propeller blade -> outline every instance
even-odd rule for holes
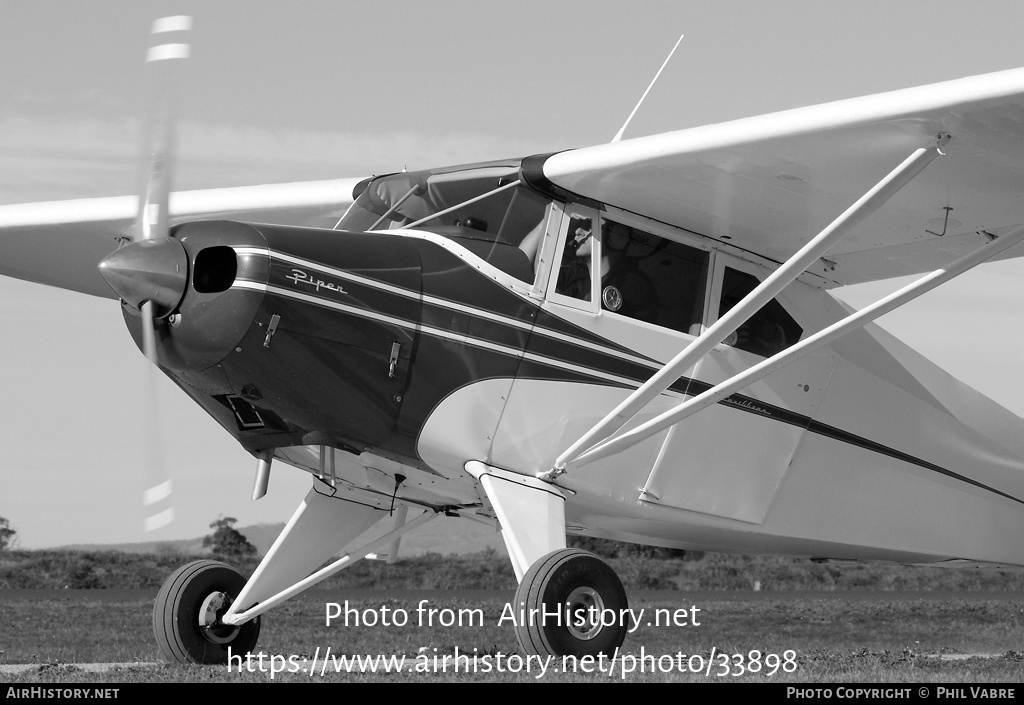
[[[168,207],[173,169],[175,103],[177,95],[177,86],[183,62],[190,54],[190,46],[185,40],[191,29],[192,19],[188,16],[174,16],[157,19],[152,26],[153,42],[147,53],[146,64],[147,118],[144,159],[147,167],[143,170],[134,240],[167,238],[169,229]]]
[[[145,132],[139,203],[133,236],[134,243],[106,258],[100,271],[127,303],[140,309],[142,316],[143,353],[151,363],[147,388],[146,417],[148,458],[143,503],[145,510],[144,528],[148,533],[173,522],[172,485],[164,460],[160,435],[162,427],[159,417],[159,357],[156,328],[158,319],[174,309],[183,291],[187,273],[187,262],[180,244],[170,238],[168,205],[172,182],[175,128],[175,106],[178,78],[183,60],[189,58],[190,46],[185,40],[192,24],[191,16],[172,16],[155,20],[152,29],[153,41],[146,58],[147,123]]]
[[[141,310],[143,322],[142,330],[143,344],[143,351],[146,358],[155,366],[159,365],[158,353],[156,344],[155,315],[155,305],[153,301],[146,301],[142,306]]]
[[[159,398],[159,372],[156,346],[154,313],[155,305],[151,300],[142,305],[143,327],[143,349],[147,359],[151,362],[147,374],[147,401],[145,415],[146,438],[145,443],[148,457],[145,466],[146,483],[143,493],[143,502],[145,514],[144,528],[147,533],[172,523],[174,516],[174,508],[172,502],[172,482],[164,458],[161,434],[163,426],[160,417],[161,404]]]

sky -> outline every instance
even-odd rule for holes
[[[192,51],[182,82],[176,188],[185,189],[357,176],[540,153],[607,142],[616,133],[681,33],[687,36],[625,134],[629,138],[1024,65],[1019,29],[1024,23],[1024,2],[988,2],[668,1],[423,1],[184,2],[0,0],[0,204],[128,194],[136,189],[145,56],[152,19],[167,14],[193,14]],[[182,538],[202,535],[219,515],[238,517],[240,524],[286,521],[309,487],[306,474],[276,465],[266,499],[250,502],[255,461],[171,383],[160,379],[156,394],[160,442],[176,487],[176,522],[150,535],[142,531],[141,493],[148,456],[149,366],[129,338],[116,303],[0,277],[0,516],[11,521],[24,548]],[[883,325],[957,376],[1023,416],[1019,312],[1024,309],[1020,262],[991,264],[880,320]],[[862,306],[901,283],[894,281],[839,292],[843,299]]]

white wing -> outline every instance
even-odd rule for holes
[[[939,132],[952,135],[943,156],[840,242],[813,271],[825,278],[825,286],[869,281],[935,269],[985,242],[988,235],[1024,223],[1024,68],[1005,71],[560,153],[549,157],[543,165],[544,177],[565,190],[724,241],[781,263],[788,258],[918,147],[933,146]],[[1004,256],[1024,255],[1018,246]]]
[[[128,237],[137,209],[137,196],[124,196],[0,206],[0,274],[104,297],[117,298],[97,271],[98,261],[118,247],[119,238]],[[331,228],[352,202],[353,189],[360,179],[335,180],[214,189],[171,193],[169,208],[172,221],[217,218]]]

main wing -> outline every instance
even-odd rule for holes
[[[951,135],[945,153],[875,213],[848,234],[811,271],[823,277],[825,286],[845,285],[937,269],[1011,227],[1024,224],[1024,69],[1016,69],[559,153],[542,163],[544,177],[567,191],[718,239],[775,261],[783,262],[919,147],[933,147],[940,132]],[[1002,257],[1024,256],[1024,247],[1015,247]]]
[[[103,297],[117,298],[100,275],[97,266],[100,260],[118,247],[121,239],[129,236],[137,209],[137,196],[125,196],[0,206],[0,274]],[[170,195],[169,210],[172,222],[196,219],[220,218],[267,223],[278,223],[331,228],[351,203],[357,179],[331,180],[177,192]]]

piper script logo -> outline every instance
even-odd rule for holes
[[[313,287],[318,292],[323,289],[343,294],[347,294],[342,285],[314,277],[303,270],[299,269],[293,268],[290,275],[285,278],[288,280],[293,281],[296,285],[303,284]]]

